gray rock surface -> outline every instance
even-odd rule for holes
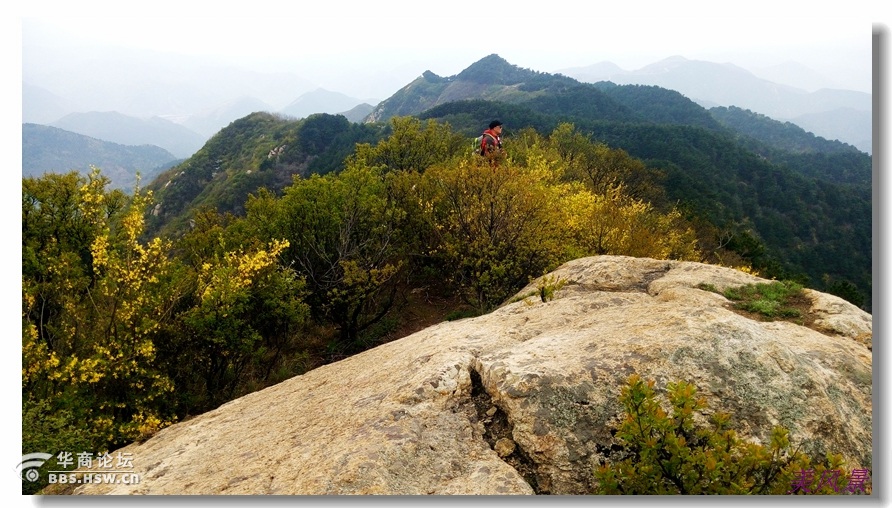
[[[810,327],[788,322],[762,322],[733,311],[724,296],[696,288],[703,283],[719,288],[765,281],[735,270],[696,263],[602,256],[568,262],[550,276],[565,283],[550,302],[541,302],[535,281],[511,302],[485,316],[443,323],[225,404],[215,410],[164,429],[149,440],[122,448],[133,456],[133,471],[142,477],[137,485],[84,484],[74,491],[81,494],[567,494],[590,492],[593,466],[611,460],[612,428],[620,421],[619,390],[632,372],[654,380],[659,391],[674,380],[694,382],[712,410],[729,410],[740,435],[763,441],[774,424],[783,424],[806,450],[842,452],[849,467],[870,466],[872,457],[871,316],[840,299],[814,291],[806,291],[817,319]],[[509,439],[516,447],[508,455]]]

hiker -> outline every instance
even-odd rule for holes
[[[480,154],[484,156],[499,153],[502,151],[501,135],[503,129],[502,124],[499,120],[494,120],[489,124],[489,128],[483,132],[481,139]]]

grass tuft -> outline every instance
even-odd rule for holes
[[[736,308],[750,312],[757,313],[769,318],[794,318],[801,317],[802,312],[791,305],[793,299],[801,295],[803,287],[798,283],[791,281],[777,281],[770,283],[751,284],[726,289],[722,294],[730,300],[735,301]]]

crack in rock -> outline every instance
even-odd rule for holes
[[[536,494],[548,494],[541,491],[538,486],[536,465],[513,439],[513,425],[504,411],[494,403],[484,386],[480,375],[474,368],[470,368],[471,388],[470,398],[476,412],[477,421],[483,424],[483,438],[499,457],[518,472],[530,486]]]

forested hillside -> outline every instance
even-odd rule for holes
[[[773,161],[785,164],[810,177],[838,183],[852,184],[870,188],[872,179],[872,161],[869,155],[850,145],[818,137],[789,122],[782,123],[747,110],[732,108],[713,108],[708,111],[713,117],[736,134],[737,141],[748,149]]]
[[[223,212],[243,214],[248,196],[262,188],[279,191],[291,182],[293,175],[325,174],[341,168],[344,160],[353,150],[356,143],[379,139],[383,131],[381,126],[355,124],[340,116],[321,114],[297,121],[290,121],[268,113],[254,113],[234,122],[210,139],[206,145],[187,161],[158,176],[149,188],[156,194],[156,204],[149,219],[149,231],[155,231],[163,227],[170,232],[182,231],[196,210],[206,207]]]
[[[143,185],[153,180],[160,172],[176,162],[176,156],[157,146],[148,145],[140,146],[132,146],[113,143],[78,134],[54,127],[24,123],[22,127],[22,176],[38,176],[48,172],[63,174],[75,170],[88,175],[91,166],[101,167],[104,173],[110,180],[110,187],[131,190],[136,182],[136,174],[140,174]]]

